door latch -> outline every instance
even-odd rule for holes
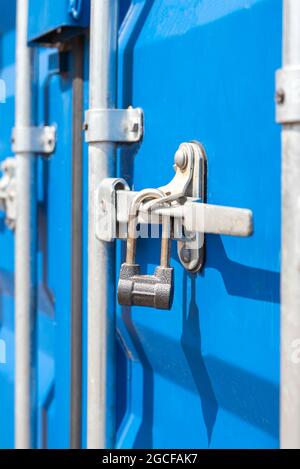
[[[207,159],[203,146],[197,142],[187,142],[180,145],[174,157],[174,165],[175,175],[170,183],[157,189],[146,189],[140,192],[130,191],[129,186],[124,179],[106,179],[99,185],[96,196],[96,235],[98,239],[110,242],[117,238],[122,239],[127,239],[127,251],[126,262],[122,265],[121,270],[118,293],[118,299],[121,304],[150,306],[162,309],[170,309],[172,301],[173,280],[173,271],[169,264],[169,250],[171,238],[177,242],[177,250],[180,261],[186,270],[193,273],[197,273],[202,269],[204,261],[205,233],[229,235],[243,237],[250,236],[253,231],[253,216],[251,210],[206,204],[206,195]],[[161,223],[163,228],[161,265],[156,268],[154,275],[150,276],[140,275],[140,266],[135,263],[136,236],[135,229],[137,225],[149,224],[149,215],[151,216],[150,224]]]

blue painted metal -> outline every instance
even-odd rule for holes
[[[57,42],[69,38],[83,29],[89,27],[90,13],[90,0],[31,0],[29,4],[29,18],[28,39],[30,43],[48,43]]]
[[[195,139],[204,143],[208,156],[208,203],[252,208],[255,219],[255,232],[252,238],[242,239],[210,235],[206,237],[206,261],[203,273],[193,277],[185,273],[178,261],[175,246],[172,252],[172,264],[175,269],[175,293],[173,309],[168,313],[144,308],[118,308],[118,329],[127,366],[120,364],[127,379],[119,383],[118,395],[126,394],[126,401],[119,406],[122,420],[119,430],[118,447],[278,447],[279,324],[280,142],[279,130],[274,123],[274,72],[280,63],[281,37],[281,0],[194,1],[157,0],[152,1],[136,1],[121,36],[120,65],[120,106],[141,106],[145,113],[145,139],[137,155],[133,159],[126,151],[121,154],[120,174],[133,183],[136,190],[164,185],[172,176],[172,156],[180,142]],[[141,240],[138,244],[138,260],[149,273],[158,260],[159,243],[153,240]]]
[[[250,239],[242,239],[210,235],[206,237],[206,263],[203,272],[195,277],[186,274],[178,260],[174,244],[172,251],[172,264],[175,269],[175,293],[173,309],[169,312],[140,308],[117,308],[117,327],[118,371],[117,375],[118,447],[227,447],[278,447],[280,211],[280,129],[274,124],[274,72],[280,66],[281,46],[281,0],[201,0],[134,0],[120,28],[119,51],[119,106],[124,107],[130,105],[142,107],[145,113],[145,139],[140,148],[124,148],[119,152],[118,173],[138,189],[162,186],[172,178],[173,154],[180,142],[195,139],[204,143],[208,156],[208,202],[253,209],[256,230]],[[39,161],[39,240],[38,421],[38,447],[68,447],[69,443],[71,207],[71,126],[72,97],[71,82],[72,57],[69,62],[70,72],[63,76],[49,75],[48,62],[49,50],[41,50],[39,61],[40,69],[38,122],[58,125],[58,148],[49,161]],[[6,345],[6,363],[0,363],[0,418],[0,448],[13,447],[13,376],[14,372],[13,234],[6,229],[1,215],[0,222],[0,338]],[[10,156],[10,133],[14,119],[14,88],[15,34],[13,21],[5,23],[2,15],[0,26],[0,78],[6,81],[6,102],[0,104],[0,159]],[[67,21],[76,23],[69,13],[69,2],[39,1],[32,0],[31,38],[40,37]],[[84,145],[83,159],[84,163],[84,347],[83,440],[85,445],[86,434],[87,206],[87,149]],[[138,240],[138,258],[144,270],[150,272],[159,258],[159,242],[155,240]],[[85,61],[84,108],[88,108],[88,42],[85,44]],[[124,256],[124,243],[118,242],[118,267]],[[7,2],[0,0],[1,11],[8,8]]]
[[[82,13],[83,4],[82,0],[69,0],[69,12],[76,21],[80,16]]]

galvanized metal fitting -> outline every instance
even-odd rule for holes
[[[143,113],[142,109],[129,107],[128,109],[91,109],[85,112],[85,118],[84,126],[85,134],[85,138],[86,142],[91,143],[114,142],[112,143],[138,143],[143,137],[144,126],[143,123]]]
[[[53,126],[36,127],[33,126],[29,127],[17,127],[13,129],[12,136],[12,151],[17,154],[27,153],[42,154],[48,155],[54,152],[56,144],[56,128]]]
[[[284,68],[276,72],[276,90],[275,94],[276,110],[276,123],[287,124],[300,122],[300,68]]]

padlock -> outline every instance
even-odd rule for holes
[[[166,217],[162,220],[162,237],[160,265],[156,267],[153,275],[140,275],[140,265],[135,262],[136,254],[136,243],[135,230],[139,208],[142,202],[148,199],[162,198],[165,194],[161,191],[157,189],[145,189],[138,194],[132,202],[129,215],[126,262],[121,265],[120,277],[118,287],[118,301],[120,305],[134,306],[132,305],[153,307],[159,309],[170,309],[173,301],[173,268],[169,267],[170,261],[170,242],[168,220]]]

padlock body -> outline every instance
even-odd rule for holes
[[[146,306],[158,309],[170,309],[173,301],[173,268],[157,266],[153,275],[140,275],[140,268],[139,264],[133,264],[123,263],[121,267],[120,276],[118,287],[118,301],[120,305],[135,306]]]

